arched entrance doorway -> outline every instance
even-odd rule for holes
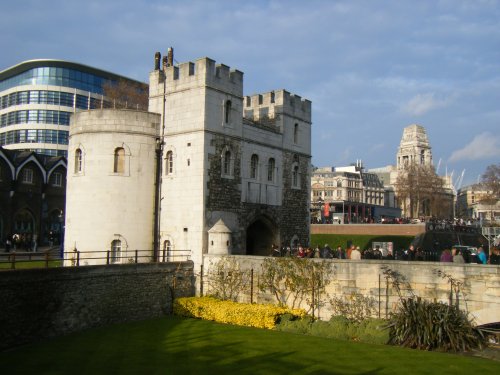
[[[272,247],[273,243],[278,243],[276,234],[272,224],[266,220],[262,219],[258,219],[249,226],[247,230],[246,237],[246,255],[257,255],[266,256],[270,255],[272,251]]]

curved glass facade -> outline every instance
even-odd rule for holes
[[[27,124],[31,123],[36,124],[46,124],[65,125],[69,125],[70,117],[71,112],[67,112],[51,110],[22,110],[20,111],[14,111],[6,113],[0,116],[0,128],[11,125],[22,124]]]
[[[4,109],[13,106],[29,104],[46,104],[71,107],[75,107],[75,96],[76,98],[76,108],[81,109],[89,109],[99,108],[101,105],[101,99],[90,97],[90,107],[89,104],[89,96],[65,92],[55,91],[31,90],[33,91],[21,91],[8,94],[0,97],[0,109]],[[107,101],[103,105],[104,107],[108,106]]]
[[[108,108],[111,104],[103,99],[103,84],[112,83],[122,80],[141,85],[147,90],[147,85],[138,82],[118,75],[76,63],[67,62],[58,60],[30,60],[22,63],[0,72],[0,145],[9,148],[28,150],[43,154],[57,156],[67,156],[70,117],[71,113],[78,109],[82,110],[98,108]]]
[[[15,76],[6,79],[0,83],[0,92],[15,87],[25,85],[50,85],[74,88],[99,94],[103,93],[102,87],[105,82],[110,81],[103,77],[69,68],[57,67],[36,67],[28,70]]]

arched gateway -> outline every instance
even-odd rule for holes
[[[267,218],[261,217],[253,222],[247,229],[246,234],[246,255],[257,255],[266,256],[271,253],[273,244],[279,244],[279,234],[275,224]]]

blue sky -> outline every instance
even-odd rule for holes
[[[474,183],[487,165],[500,162],[500,0],[388,1],[206,1],[168,1],[122,0],[118,1],[26,0],[4,2],[0,14],[0,71],[27,59],[52,58],[78,62],[144,81],[153,67],[154,51],[165,53],[169,46],[173,46],[177,62],[191,61],[206,56],[244,72],[244,94],[248,95],[284,88],[313,102],[312,161],[315,166],[344,166],[361,159],[369,169],[395,163],[395,156],[404,127],[416,123],[425,127],[431,143],[435,165],[441,159],[439,173],[453,172],[456,178],[465,168],[464,183]]]

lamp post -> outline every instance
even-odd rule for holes
[[[156,159],[155,182],[155,189],[154,212],[154,217],[153,250],[153,261],[156,262],[158,261],[159,250],[160,216],[161,185],[162,156],[163,146],[163,140],[160,138],[156,138],[155,151]]]

